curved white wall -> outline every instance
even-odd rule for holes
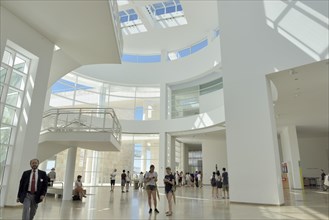
[[[225,121],[224,105],[223,105],[209,112],[187,117],[176,119],[165,120],[149,121],[142,121],[120,120],[122,128],[122,133],[152,133],[171,132],[175,132],[188,131],[200,129],[215,126]]]
[[[75,70],[75,72],[85,75],[92,78],[113,82],[114,83],[138,85],[153,85],[163,83],[173,83],[190,80],[204,74],[214,70],[215,65],[220,63],[220,48],[219,39],[217,36],[213,41],[209,40],[209,45],[201,50],[187,57],[182,58],[175,61],[166,61],[161,63],[139,64],[129,64],[127,63],[119,65],[115,64],[108,64],[86,65]],[[215,68],[215,69],[219,69],[219,65]]]

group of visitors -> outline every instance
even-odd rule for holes
[[[39,163],[39,159],[32,159],[30,162],[31,169],[24,172],[21,179],[17,198],[17,202],[23,203],[23,215],[22,219],[26,219],[30,220],[33,219],[39,203],[43,201],[47,192],[48,182],[53,182],[56,177],[55,168],[47,175],[45,171],[38,170]],[[187,173],[184,176],[183,172],[173,174],[170,167],[166,167],[166,174],[163,180],[165,193],[168,203],[168,211],[166,211],[166,216],[170,216],[174,213],[172,212],[173,200],[175,203],[175,194],[176,184],[181,186],[185,185],[192,186],[191,182],[194,182],[196,187],[202,187],[202,173],[199,171],[195,173]],[[145,188],[147,192],[149,209],[150,214],[154,211],[155,213],[159,213],[157,206],[157,198],[159,198],[159,194],[157,186],[158,179],[158,175],[155,171],[154,165],[150,165],[150,170],[145,173],[141,172],[138,177],[139,188]],[[81,181],[82,176],[78,175],[75,183],[75,187],[72,193],[81,200],[86,197],[86,194]],[[222,175],[218,172],[213,175],[217,174],[217,179],[221,180],[224,194],[223,197],[229,198],[228,189],[228,175],[224,167]],[[123,170],[121,177],[121,193],[128,192],[131,180],[130,172]],[[114,191],[115,180],[117,173],[117,169],[114,169],[110,176],[111,182],[111,191]]]
[[[214,171],[210,179],[210,183],[212,188],[212,197],[218,199],[220,198],[225,199],[229,199],[229,190],[228,173],[226,172],[226,168],[224,168],[222,170],[222,175],[218,169],[216,172]]]
[[[190,187],[194,187],[201,188],[203,185],[203,176],[201,171],[189,172],[185,172],[185,174],[182,170],[181,172],[177,171],[174,173],[175,181],[178,187],[185,186]]]

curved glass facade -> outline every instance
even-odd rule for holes
[[[52,87],[52,92],[49,105],[52,107],[57,107],[61,108],[66,107],[99,107],[103,108],[110,107],[114,109],[118,118],[126,120],[158,120],[160,116],[159,112],[160,102],[160,87],[147,87],[127,86],[110,84],[106,82],[92,80],[74,73],[69,73],[61,79],[56,82]]]

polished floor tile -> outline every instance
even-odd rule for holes
[[[306,219],[329,219],[329,193],[317,190],[291,191],[285,190],[285,206],[269,206],[242,204],[231,203],[227,200],[211,198],[211,187],[206,186],[198,189],[187,187],[177,188],[176,195],[176,203],[173,209],[173,215],[168,218],[165,214],[167,206],[167,201],[163,193],[164,189],[159,188],[160,194],[160,200],[158,203],[159,214],[152,213],[148,213],[147,195],[145,191],[132,189],[127,193],[121,193],[120,188],[116,187],[114,192],[110,192],[109,187],[87,187],[87,198],[82,201],[64,201],[60,198],[54,198],[54,196],[47,196],[46,201],[40,204],[35,219],[45,220],[46,219]],[[16,207],[0,208],[0,219],[21,219],[22,207]]]

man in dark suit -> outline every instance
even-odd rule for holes
[[[46,172],[38,169],[39,161],[38,159],[32,159],[30,162],[31,170],[24,171],[21,178],[17,198],[17,202],[23,203],[23,209],[22,220],[32,220],[36,212],[38,205],[38,203],[42,202],[46,194],[47,190],[48,182],[48,178]]]

